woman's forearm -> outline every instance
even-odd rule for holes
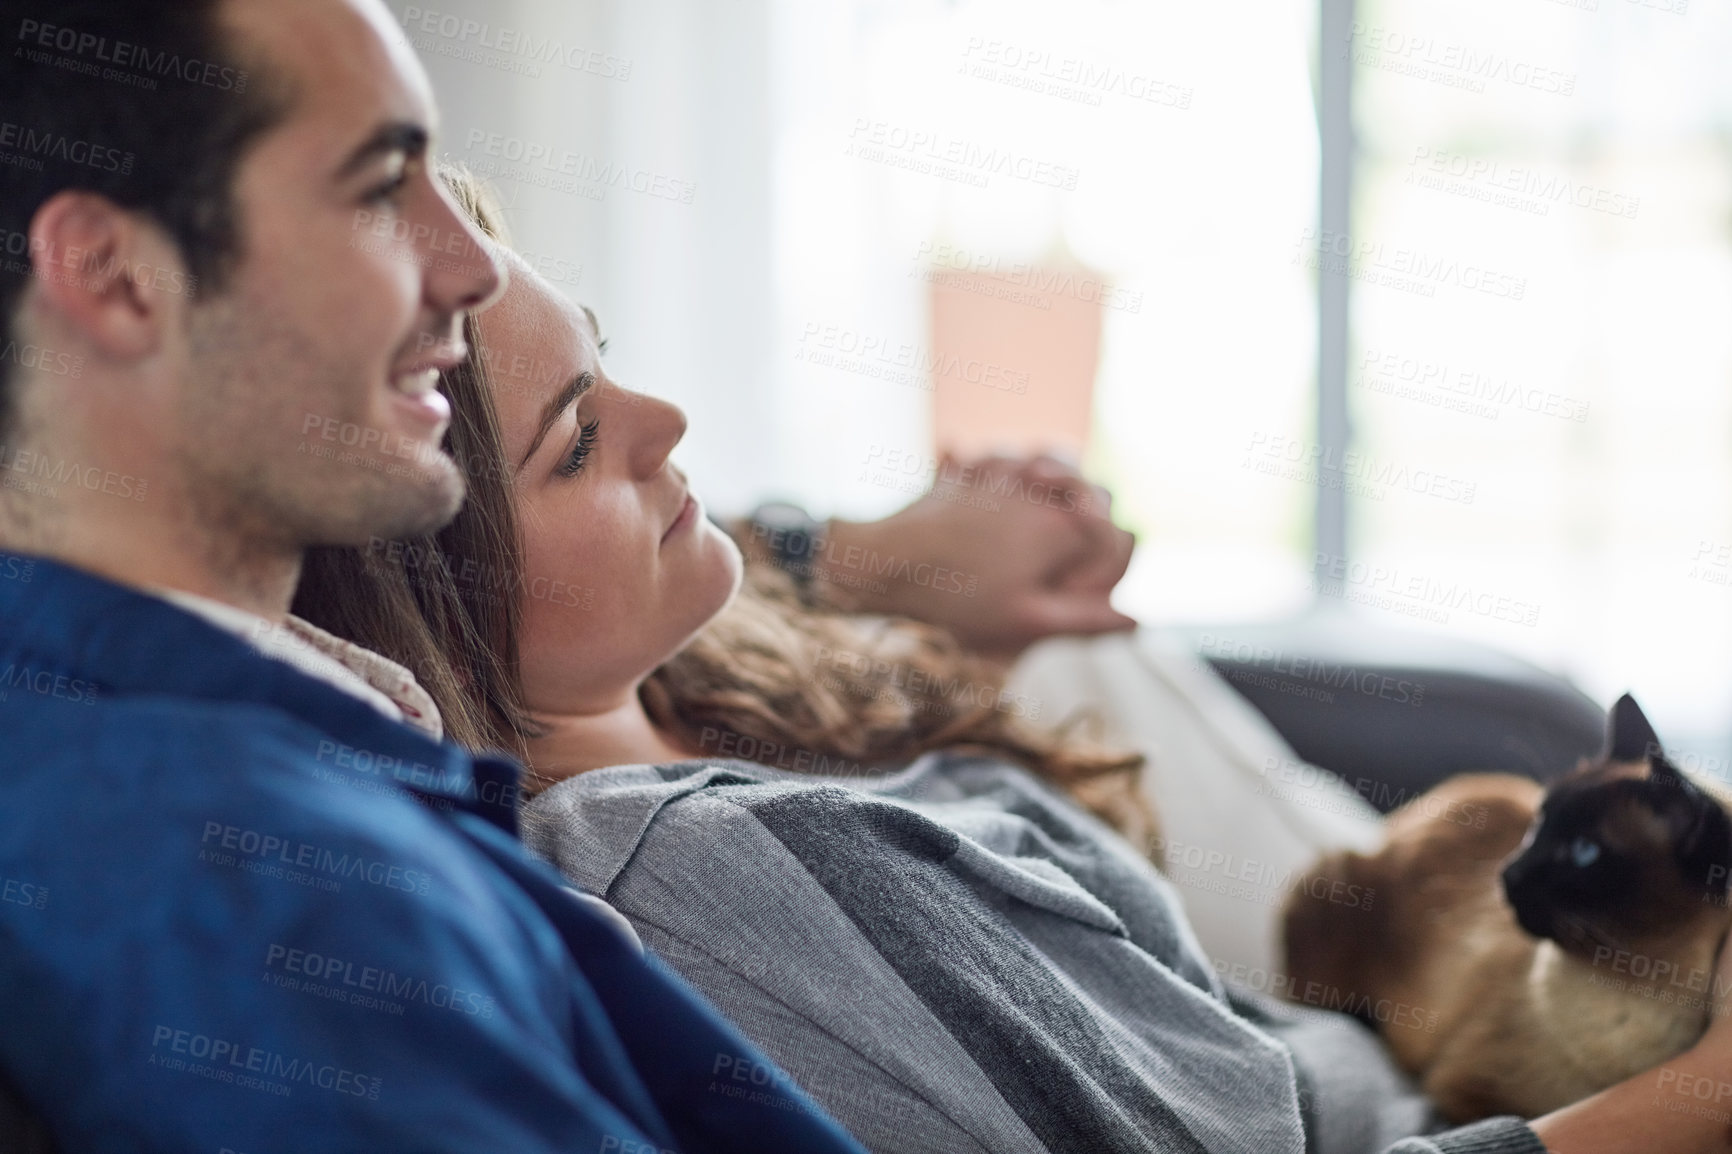
[[[1553,1154],[1732,1154],[1732,1056],[1720,1050],[1695,1049],[1589,1098],[1535,1120],[1530,1125]]]

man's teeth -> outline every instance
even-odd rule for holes
[[[429,369],[419,372],[399,375],[393,380],[394,387],[399,391],[411,396],[420,396],[432,392],[437,386],[440,375],[439,369]]]

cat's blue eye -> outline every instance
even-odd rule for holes
[[[1579,868],[1584,868],[1590,865],[1599,858],[1601,851],[1600,847],[1596,842],[1584,837],[1577,837],[1570,847],[1570,857],[1573,864]]]

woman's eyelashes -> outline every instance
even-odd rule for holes
[[[368,204],[377,205],[389,203],[394,206],[400,201],[410,179],[413,174],[413,165],[409,158],[399,155],[392,158],[388,166],[388,175],[384,181],[367,192],[363,200]]]
[[[600,421],[598,417],[581,425],[578,440],[570,452],[555,471],[562,477],[571,477],[580,472],[597,443]]]

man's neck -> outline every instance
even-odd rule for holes
[[[545,729],[545,735],[530,742],[528,751],[531,771],[542,785],[612,765],[652,764],[685,759],[694,755],[654,725],[634,691],[617,704],[592,710],[554,714],[536,713],[533,718]]]
[[[285,618],[300,577],[302,558],[297,550],[268,546],[148,515],[148,511],[74,506],[90,502],[62,495],[67,507],[49,510],[0,507],[0,549],[43,557],[132,588],[181,591],[242,609],[276,624]]]

